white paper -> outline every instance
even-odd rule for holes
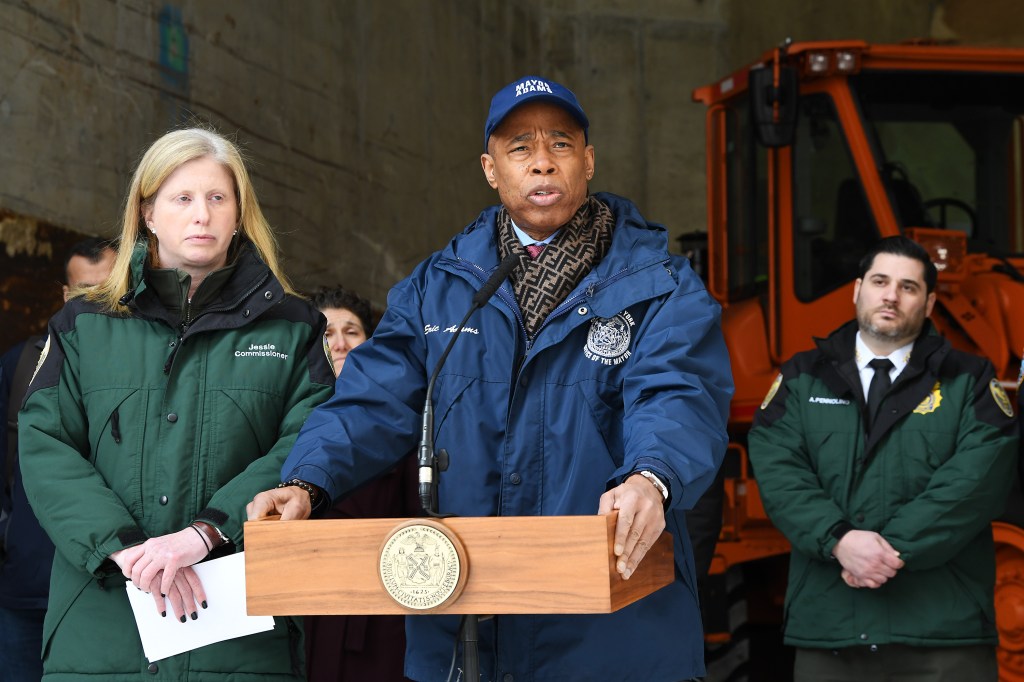
[[[269,630],[275,626],[273,616],[247,616],[246,606],[244,551],[218,559],[194,565],[193,568],[202,582],[207,597],[208,609],[198,608],[198,618],[193,621],[187,613],[185,624],[176,618],[169,607],[165,618],[161,616],[151,595],[135,587],[130,581],[126,583],[127,594],[133,610],[145,654],[149,661],[155,661],[210,644]]]

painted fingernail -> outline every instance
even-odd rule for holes
[[[201,605],[203,609],[207,609],[208,606],[206,601],[204,599],[201,603]]]
[[[166,611],[162,611],[161,614],[162,617],[166,617]]]
[[[193,612],[191,615],[192,620],[196,620],[198,617],[198,616],[197,612]]]
[[[187,622],[186,621],[186,616],[184,615],[183,614],[180,618],[180,622],[183,623]]]

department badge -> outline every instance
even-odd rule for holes
[[[760,406],[761,411],[762,410],[766,409],[776,394],[782,382],[783,378],[782,374],[780,372],[774,380],[770,387],[768,392],[765,397]]]
[[[941,404],[942,398],[940,382],[936,382],[930,394],[914,409],[913,413],[922,415],[934,412]]]
[[[422,611],[433,609],[451,602],[460,595],[467,576],[463,569],[465,553],[457,537],[441,523],[429,520],[415,520],[399,525],[385,541],[379,556],[379,576],[382,586],[395,602],[408,609]]]
[[[1014,414],[1013,406],[1007,394],[998,380],[994,378],[990,382],[989,386],[991,395],[999,408],[1006,416],[1012,418]]]
[[[635,321],[626,310],[611,318],[595,318],[591,323],[584,354],[588,359],[607,365],[617,365],[628,359],[631,355],[629,348],[631,340],[631,327],[635,326]]]

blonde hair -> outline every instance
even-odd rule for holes
[[[144,154],[134,173],[125,202],[118,253],[110,275],[103,283],[82,292],[88,299],[99,302],[109,310],[126,310],[120,302],[131,286],[131,260],[136,242],[141,238],[147,239],[148,258],[151,264],[158,265],[157,244],[142,226],[146,209],[153,201],[166,178],[183,164],[199,158],[210,157],[223,165],[233,177],[239,210],[238,233],[252,243],[259,255],[289,294],[296,294],[279,266],[277,241],[260,207],[242,156],[236,145],[212,130],[204,128],[188,128],[167,133],[153,143]]]

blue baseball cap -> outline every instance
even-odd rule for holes
[[[567,88],[553,81],[534,76],[525,76],[509,84],[497,92],[492,99],[484,133],[484,149],[486,153],[489,138],[509,113],[515,108],[527,102],[546,101],[560,106],[569,112],[582,127],[586,139],[588,140],[589,121],[579,104],[574,94]]]

